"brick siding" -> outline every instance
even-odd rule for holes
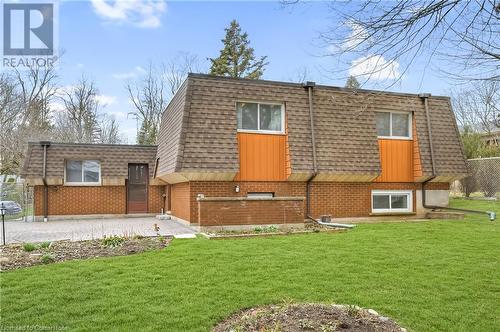
[[[198,216],[198,225],[203,226],[245,225],[274,224],[290,224],[303,223],[304,219],[304,200],[253,200],[231,201],[224,200],[220,201],[200,200],[197,205],[199,213]]]
[[[374,183],[320,182],[313,182],[311,186],[311,215],[316,218],[326,214],[335,218],[352,217],[368,217],[371,212],[371,190],[413,190],[413,211],[416,211],[416,196],[415,191],[421,189],[421,183]],[[181,183],[172,185],[172,211],[173,215],[197,224],[199,207],[197,199],[197,194],[202,194],[206,197],[244,197],[250,192],[274,192],[276,197],[288,196],[295,197],[306,197],[306,182],[223,182],[201,181],[199,182]],[[449,190],[449,183],[435,183],[431,182],[426,185],[426,190]],[[236,185],[240,187],[240,193],[235,192]],[[215,204],[203,205],[204,206],[215,206]],[[304,216],[306,207],[304,202]],[[223,208],[220,205],[217,209]]]
[[[49,186],[48,212],[49,216],[54,215],[78,215],[101,214],[126,214],[126,186],[91,186],[87,187],[83,186]],[[162,196],[164,188],[159,186],[149,186],[149,213],[159,213],[163,205],[163,201]],[[34,186],[34,203],[35,215],[40,216],[44,213],[44,186]]]

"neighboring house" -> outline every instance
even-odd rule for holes
[[[47,202],[48,215],[87,214],[117,214],[129,212],[134,203],[130,200],[134,175],[133,164],[147,164],[149,169],[148,184],[135,194],[149,201],[147,212],[152,213],[168,210],[177,218],[202,227],[302,223],[308,216],[316,218],[326,214],[336,218],[367,217],[385,215],[422,215],[425,211],[422,205],[422,188],[424,183],[428,204],[448,204],[449,183],[466,175],[465,160],[449,98],[443,97],[340,88],[258,80],[236,79],[197,74],[190,74],[163,114],[157,149],[153,147],[106,145],[61,145],[53,143],[47,148],[47,174],[43,183],[43,147],[38,143],[31,143],[23,176],[34,186],[37,194],[36,215],[43,215],[42,202]],[[68,174],[82,170],[78,179],[84,181],[88,162],[91,184],[75,182]],[[72,206],[70,212],[57,207]],[[41,194],[48,187],[47,200]],[[106,193],[116,189],[116,197]],[[105,180],[117,177],[116,181]]]

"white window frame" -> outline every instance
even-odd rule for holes
[[[237,103],[248,103],[257,104],[257,125],[259,129],[255,130],[251,129],[241,129],[237,128],[237,132],[248,133],[271,134],[285,134],[285,112],[286,112],[284,103],[271,102],[261,101],[256,101],[238,100],[235,104],[236,113],[238,112]],[[265,130],[260,129],[260,104],[271,105],[277,105],[281,106],[281,131]]]
[[[410,190],[399,191],[393,190],[373,190],[371,194],[371,207],[372,213],[409,213],[413,212],[413,192]],[[389,209],[375,209],[373,204],[374,202],[374,196],[382,196],[389,195],[389,203],[391,206],[391,200],[392,202],[391,195],[407,195],[408,208],[397,208],[393,209],[390,205]]]
[[[389,136],[378,136],[378,138],[383,139],[394,139],[407,140],[411,140],[413,139],[412,134],[412,119],[413,117],[411,112],[390,111],[378,110],[374,112],[377,113],[388,113],[390,114],[389,118],[390,122],[389,124],[390,124],[389,128],[390,134]],[[408,130],[409,136],[392,136],[392,114],[406,114],[408,117]]]
[[[68,159],[70,160],[65,160],[64,167],[64,184],[70,186],[100,186],[101,184],[101,161],[99,160],[93,160],[87,159],[83,160],[75,159]],[[67,179],[67,162],[70,161],[75,161],[82,162],[82,182],[68,182]],[[89,161],[96,162],[99,164],[99,178],[98,182],[83,182],[84,178],[84,174],[85,168],[84,170],[83,164],[85,161]]]

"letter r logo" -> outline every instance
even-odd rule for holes
[[[48,56],[54,55],[54,5],[51,3],[34,3],[30,4],[8,3],[3,3],[3,51],[4,55],[19,56],[31,55]]]

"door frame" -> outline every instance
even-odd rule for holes
[[[127,166],[127,178],[125,182],[126,192],[126,214],[136,214],[140,214],[140,212],[133,212],[131,213],[129,210],[129,186],[130,166],[132,166],[142,165],[146,166],[146,175],[147,173],[146,180],[146,212],[142,212],[145,213],[149,213],[149,164],[145,163],[128,163]]]

